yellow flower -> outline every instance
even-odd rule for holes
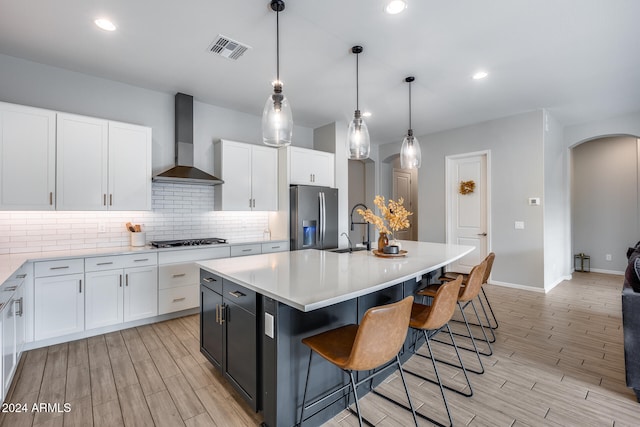
[[[410,224],[408,218],[413,213],[406,210],[403,205],[404,200],[401,198],[396,201],[389,199],[388,204],[385,203],[385,198],[377,194],[374,200],[374,205],[380,210],[381,217],[376,215],[369,209],[357,209],[357,212],[362,216],[365,221],[374,225],[380,233],[389,233],[409,228]]]

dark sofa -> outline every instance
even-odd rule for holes
[[[640,401],[640,293],[634,291],[630,283],[625,280],[622,292],[622,314],[624,337],[625,367],[626,373],[626,385],[633,388],[639,403]]]
[[[626,375],[626,383],[628,387],[633,388],[639,403],[640,401],[640,241],[632,248],[627,251],[628,264],[625,274],[625,278],[622,293],[622,317],[624,337],[625,367]]]

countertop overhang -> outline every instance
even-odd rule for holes
[[[381,258],[368,251],[362,251],[350,253],[337,253],[312,249],[296,251],[257,255],[239,258],[210,260],[197,262],[204,269],[252,290],[304,312],[310,311],[345,301],[383,289],[403,281],[412,279],[445,266],[472,252],[475,248],[470,246],[423,242],[402,241],[402,249],[409,251],[405,257],[391,258]]]

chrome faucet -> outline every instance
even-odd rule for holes
[[[342,235],[340,236],[344,235],[347,239],[349,243],[349,252],[352,252],[353,250],[352,243],[347,233],[344,232],[340,234]]]
[[[371,250],[370,229],[370,223],[366,222],[353,222],[353,215],[357,207],[363,207],[365,211],[369,208],[362,203],[358,203],[352,208],[350,216],[350,228],[352,232],[354,229],[354,225],[366,225],[366,241],[364,238],[362,243],[366,245],[367,250],[369,251]]]

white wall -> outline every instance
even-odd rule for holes
[[[635,245],[640,238],[638,202],[638,138],[627,136],[596,139],[579,145],[572,150],[574,175],[572,181],[573,199],[572,222],[573,247],[576,253],[585,253],[591,256],[591,269],[608,272],[624,272],[627,264],[626,255],[627,247]],[[606,260],[606,253],[612,256],[611,262]]]
[[[153,172],[158,173],[174,165],[174,93],[165,93],[84,74],[0,54],[0,100],[20,104],[138,124],[151,127],[153,131]],[[213,141],[222,138],[251,143],[261,143],[261,117],[198,102],[196,93],[194,97],[194,165],[212,174],[213,170]],[[294,145],[311,148],[313,144],[313,129],[294,126]]]
[[[570,228],[569,175],[569,169],[568,150],[564,147],[562,127],[558,121],[545,110],[543,114],[544,160],[544,195],[541,208],[544,215],[544,286],[547,291],[554,287],[562,281],[570,278],[572,269],[571,261]]]
[[[491,151],[491,166],[492,198],[491,202],[492,222],[491,249],[497,254],[492,276],[493,282],[544,289],[544,234],[543,209],[528,205],[528,197],[544,197],[543,128],[543,111],[535,111],[434,134],[419,136],[423,155],[422,166],[419,172],[419,241],[445,242],[445,156],[487,150]],[[514,229],[514,221],[525,221],[525,230]]]

